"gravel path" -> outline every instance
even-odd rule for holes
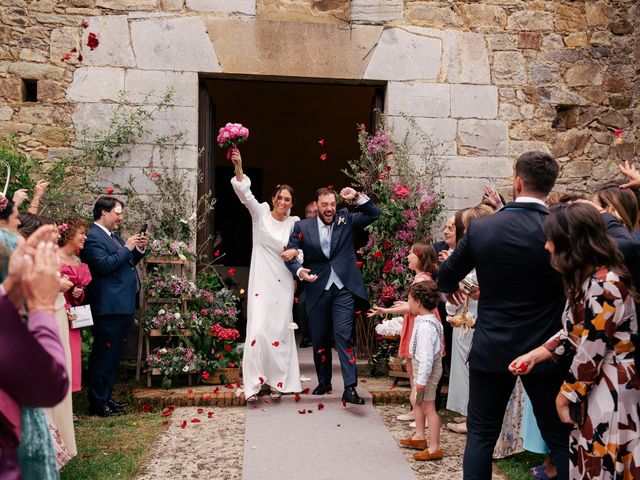
[[[241,480],[242,470],[246,407],[203,407],[200,414],[197,407],[175,408],[168,420],[170,426],[165,430],[150,448],[151,453],[144,468],[137,477],[137,480],[180,479],[196,479]],[[196,418],[201,422],[191,422]],[[208,412],[213,412],[210,419]],[[185,428],[181,427],[185,421]]]

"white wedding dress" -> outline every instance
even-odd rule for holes
[[[247,332],[243,357],[243,381],[245,398],[258,393],[262,385],[266,384],[279,391],[285,393],[301,391],[300,374],[294,332],[289,326],[293,321],[292,311],[295,289],[295,281],[280,255],[287,246],[294,224],[299,218],[290,216],[281,222],[272,217],[269,203],[258,203],[250,189],[251,182],[245,174],[241,183],[233,176],[231,183],[239,199],[247,208],[252,218],[252,231],[253,245],[247,293]]]

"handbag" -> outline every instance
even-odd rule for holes
[[[452,327],[461,327],[474,328],[476,320],[473,316],[468,313],[468,306],[469,298],[470,297],[466,296],[465,301],[463,308],[461,312],[455,315],[447,317],[447,321],[451,324]]]
[[[572,421],[580,427],[582,427],[586,421],[588,408],[587,396],[582,401],[574,402],[569,403],[569,415]]]

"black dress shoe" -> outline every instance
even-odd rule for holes
[[[310,339],[306,338],[302,338],[299,345],[300,348],[308,348],[312,346],[312,342]]]
[[[345,388],[342,398],[342,400],[352,404],[361,405],[365,403],[364,399],[360,398],[354,386],[350,387]]]
[[[108,405],[109,404],[105,404],[101,406],[91,406],[89,410],[90,415],[94,416],[105,417],[111,417],[120,416],[124,415],[124,412],[113,408]]]
[[[122,409],[128,406],[130,402],[124,401],[126,402],[117,402],[112,399],[109,399],[106,403],[107,405],[113,409]]]
[[[328,384],[320,384],[313,390],[312,394],[315,395],[321,395],[328,394],[332,393],[332,387],[330,383]]]

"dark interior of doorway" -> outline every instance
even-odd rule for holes
[[[337,189],[351,184],[350,179],[341,172],[349,160],[358,158],[357,124],[364,124],[369,131],[374,120],[374,109],[382,109],[383,89],[380,85],[356,85],[298,82],[214,79],[206,79],[201,82],[200,102],[206,95],[210,113],[206,117],[211,128],[202,129],[203,118],[201,105],[201,134],[211,134],[208,145],[200,138],[201,145],[205,146],[205,182],[214,192],[216,203],[208,229],[212,240],[207,249],[210,256],[215,252],[225,255],[220,263],[230,266],[249,266],[251,253],[251,219],[245,207],[239,202],[230,185],[233,169],[224,149],[218,147],[214,140],[219,128],[228,122],[238,122],[250,129],[249,140],[240,147],[247,176],[251,179],[253,192],[259,202],[268,202],[276,185],[285,183],[293,186],[296,192],[296,201],[292,214],[304,218],[304,205],[313,200],[318,187],[332,185]],[[322,153],[326,153],[326,160],[321,160]],[[324,146],[318,142],[322,139],[326,140]]]

